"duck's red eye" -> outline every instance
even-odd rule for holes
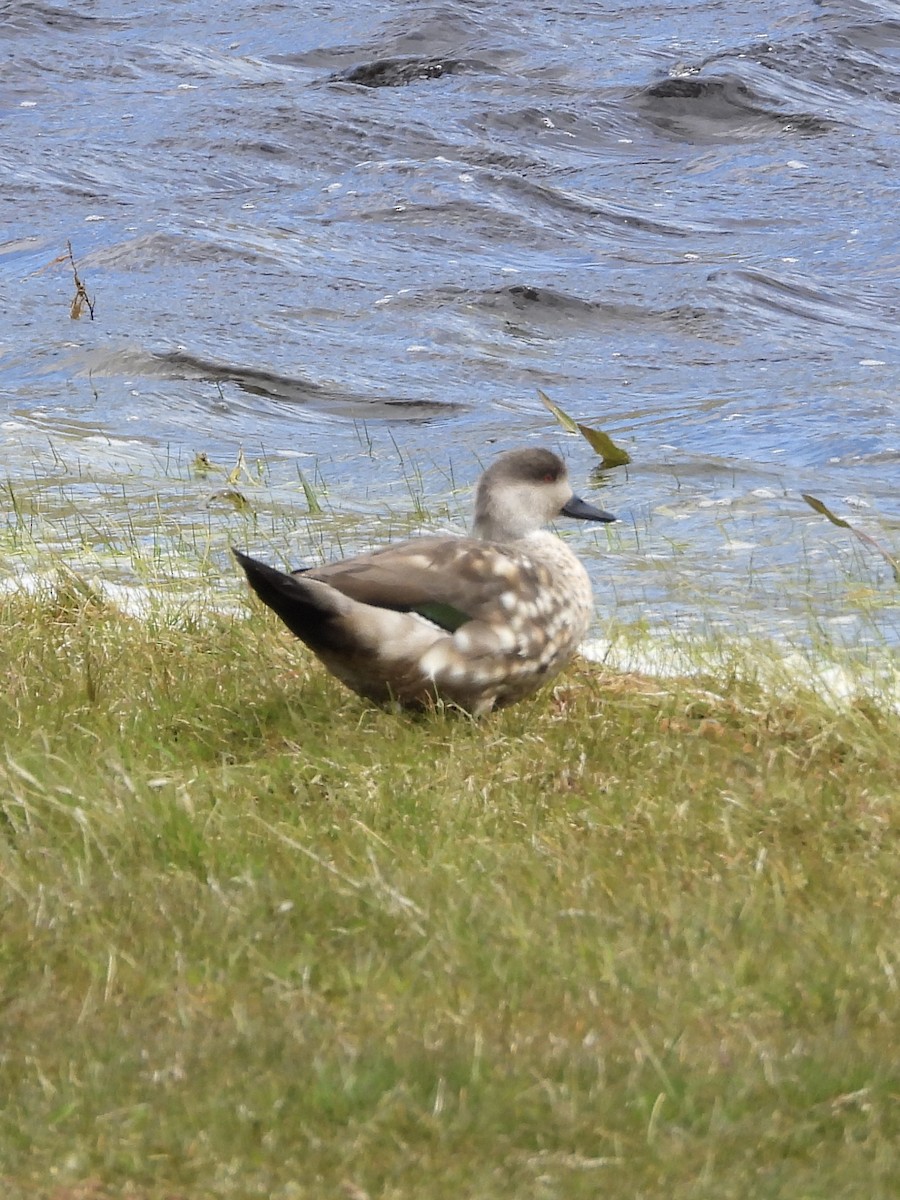
[[[543,480],[546,483],[552,483],[556,481],[556,476],[549,472],[544,475]]]

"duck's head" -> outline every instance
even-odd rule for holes
[[[573,494],[565,463],[556,453],[545,449],[523,449],[502,453],[480,478],[476,491],[474,532],[477,537],[494,541],[512,541],[539,530],[560,516],[603,522],[616,521],[613,515],[594,507]]]

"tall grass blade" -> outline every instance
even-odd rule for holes
[[[856,528],[847,521],[835,514],[818,498],[806,493],[801,493],[802,499],[815,511],[826,517],[830,522],[836,526],[847,529],[861,541],[879,553],[890,567],[895,582],[900,584],[900,562],[872,536]]]
[[[322,507],[318,500],[315,490],[312,484],[307,480],[302,471],[298,470],[298,475],[308,506],[308,510],[311,515],[318,515],[322,513]]]

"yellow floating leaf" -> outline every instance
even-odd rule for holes
[[[235,465],[228,475],[228,482],[234,484],[240,480],[242,474],[249,476],[243,449],[239,447],[238,457]]]
[[[538,389],[538,395],[543,403],[561,426],[568,432],[573,434],[578,432],[578,425],[573,419],[558,406],[540,389]]]
[[[230,488],[215,492],[209,497],[208,504],[219,503],[231,505],[235,509],[241,510],[249,507],[249,502],[243,494],[235,489]]]
[[[631,456],[623,449],[613,442],[611,438],[603,431],[589,427],[579,423],[577,429],[602,460],[602,466],[610,468],[627,465],[631,460]]]

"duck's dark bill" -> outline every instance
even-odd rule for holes
[[[571,499],[561,509],[562,514],[571,518],[604,522],[614,522],[618,519],[613,515],[597,508],[578,497],[573,495]]]

